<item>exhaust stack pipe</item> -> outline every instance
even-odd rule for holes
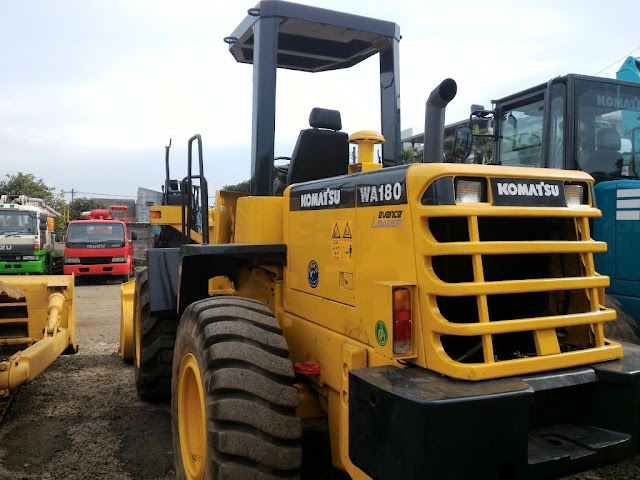
[[[431,93],[426,102],[424,144],[424,163],[441,163],[443,158],[445,115],[445,108],[455,96],[457,92],[457,84],[453,79],[447,78],[436,87]]]

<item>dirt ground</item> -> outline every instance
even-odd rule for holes
[[[122,362],[117,353],[119,322],[119,284],[102,284],[93,282],[76,286],[77,333],[80,349],[79,354],[60,358],[36,380],[20,389],[0,427],[0,480],[29,479],[67,479],[71,480],[108,479],[118,480],[131,479],[157,480],[174,479],[169,405],[165,403],[146,403],[139,400],[135,391],[132,367]],[[331,468],[326,424],[308,422],[303,427],[303,479],[347,479],[344,474]],[[605,480],[640,479],[640,457],[631,461],[568,478],[575,480]]]
[[[20,388],[0,426],[0,480],[31,479],[55,480],[124,479],[157,480],[174,479],[169,403],[147,403],[139,400],[136,393],[132,367],[117,356],[119,336],[120,284],[84,283],[75,286],[76,316],[79,351],[77,355],[61,357],[33,382]],[[303,427],[303,479],[343,479],[348,477],[331,468],[326,424],[322,422],[308,423]]]

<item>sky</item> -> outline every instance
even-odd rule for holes
[[[164,181],[164,147],[171,137],[172,179],[185,176],[187,139],[197,132],[203,136],[205,171],[210,190],[250,178],[252,66],[236,63],[222,39],[233,31],[256,1],[31,0],[1,0],[0,11],[0,174],[32,173],[58,190],[85,192],[79,196],[135,196],[138,186],[158,190]],[[637,0],[508,2],[488,0],[371,2],[367,0],[318,0],[312,5],[392,21],[400,25],[401,128],[423,132],[425,102],[432,89],[447,76],[456,79],[459,93],[447,109],[447,124],[467,118],[472,102],[490,107],[490,101],[570,72],[613,77],[629,52],[640,57],[640,4]],[[378,58],[373,57],[350,69],[316,74],[280,70],[278,76],[275,155],[290,156],[300,130],[308,127],[308,114],[314,106],[341,110],[344,131],[380,130]]]

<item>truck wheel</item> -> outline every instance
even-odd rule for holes
[[[149,292],[148,269],[144,268],[136,272],[136,278],[134,300],[134,369],[136,386],[139,397],[144,400],[154,400],[168,398],[171,392],[171,370],[177,322],[174,317],[151,316],[149,305]]]
[[[301,424],[295,413],[298,402],[293,366],[288,358],[289,350],[278,323],[269,309],[261,303],[250,299],[229,296],[205,299],[194,303],[186,309],[179,324],[174,353],[172,381],[172,425],[174,464],[177,478],[182,480],[241,479],[256,479],[299,478]]]

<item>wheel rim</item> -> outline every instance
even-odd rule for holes
[[[134,349],[136,366],[140,369],[141,345],[141,328],[140,324],[141,322],[140,307],[138,303],[140,301],[136,302],[136,308],[134,312],[134,338],[135,342]]]
[[[181,454],[186,475],[188,480],[201,480],[204,476],[206,461],[206,427],[204,393],[199,367],[196,359],[192,353],[188,353],[183,358],[180,370],[178,390],[178,423]]]

